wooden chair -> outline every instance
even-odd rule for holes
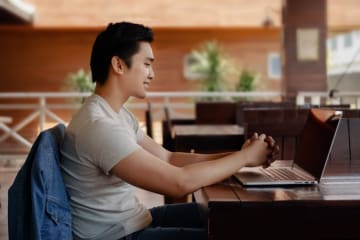
[[[147,108],[145,112],[145,116],[146,130],[147,135],[151,137],[152,139],[153,137],[153,131],[152,122],[153,124],[152,117],[151,104],[149,101],[147,104]]]
[[[195,123],[195,119],[174,119],[170,116],[170,112],[167,106],[164,109],[164,119],[162,122],[162,137],[163,147],[170,151],[174,151],[175,149],[175,142],[172,135],[172,126],[175,125],[184,125],[193,124]]]
[[[195,106],[196,122],[198,124],[236,124],[236,103],[234,102],[196,102]]]
[[[236,123],[241,126],[243,125],[244,121],[244,109],[251,108],[263,108],[274,109],[278,109],[295,108],[295,107],[294,103],[290,102],[278,102],[262,101],[258,101],[248,102],[240,101],[236,103]]]
[[[175,149],[175,143],[174,139],[172,135],[172,129],[173,125],[182,125],[193,124],[195,123],[195,119],[173,119],[171,116],[170,111],[168,107],[164,107],[164,114],[165,118],[162,122],[162,133],[163,147],[170,151],[174,151]],[[174,198],[168,196],[164,196],[164,203],[167,204],[179,203],[183,203],[188,201],[188,196],[185,196],[178,199],[174,199]]]
[[[343,117],[346,118],[360,118],[360,109],[341,109],[341,110],[343,113]]]
[[[320,105],[310,105],[309,108],[317,108],[334,109],[339,110],[346,109],[350,109],[350,104],[322,104]]]
[[[290,160],[294,159],[296,148],[299,141],[299,137],[303,128],[308,115],[309,109],[300,109],[296,108],[288,109],[249,108],[248,108],[244,110],[244,134],[246,139],[252,136],[254,132],[260,133],[264,133],[271,136],[276,140],[280,147],[280,154],[279,159]]]

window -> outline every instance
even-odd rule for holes
[[[344,46],[345,48],[349,48],[352,47],[353,43],[352,42],[352,35],[353,34],[349,33],[345,35],[344,38]]]
[[[281,66],[282,68],[281,63],[280,54],[278,53],[270,53],[268,56],[268,77],[271,79],[280,79],[282,75]]]
[[[198,60],[195,58],[190,54],[186,54],[184,58],[184,67],[183,72],[185,79],[190,80],[198,80],[204,77],[204,75],[200,73],[193,70],[192,67],[195,63],[196,65]]]
[[[331,47],[331,49],[332,51],[336,51],[337,47],[337,40],[338,39],[335,38],[331,39],[330,43]]]

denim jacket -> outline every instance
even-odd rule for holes
[[[68,195],[64,183],[59,163],[60,157],[59,146],[63,138],[65,127],[62,123],[57,126],[43,132],[39,135],[31,149],[29,154],[24,164],[18,173],[8,193],[8,220],[9,240],[32,239],[39,240],[52,239],[67,240],[72,238],[71,217],[71,213]]]

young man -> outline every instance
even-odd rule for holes
[[[202,226],[198,207],[194,204],[170,205],[148,210],[138,202],[133,193],[133,185],[150,191],[175,197],[179,197],[192,192],[204,186],[218,182],[230,176],[245,166],[269,165],[278,149],[272,138],[264,135],[256,135],[245,143],[241,151],[225,154],[197,154],[169,152],[143,133],[134,116],[123,106],[129,97],[145,98],[147,89],[154,78],[153,63],[154,57],[150,43],[154,40],[152,30],[142,25],[123,22],[110,25],[98,35],[94,44],[91,57],[91,68],[93,79],[96,83],[95,93],[90,96],[80,110],[73,117],[67,129],[62,149],[62,159],[61,163],[64,179],[71,199],[74,239],[157,239],[207,239],[206,226]]]

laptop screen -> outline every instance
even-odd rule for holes
[[[333,145],[332,145],[329,158],[326,164],[325,175],[328,179],[330,177],[341,178],[356,178],[360,179],[360,150],[358,142],[359,142],[360,130],[360,118],[343,118],[339,123]]]
[[[295,163],[302,168],[313,175],[316,179],[320,179],[326,163],[331,146],[336,130],[339,121],[328,121],[334,117],[338,113],[334,110],[322,109],[311,109],[309,112],[308,117],[303,130],[301,134],[300,139],[296,152],[294,162]]]

